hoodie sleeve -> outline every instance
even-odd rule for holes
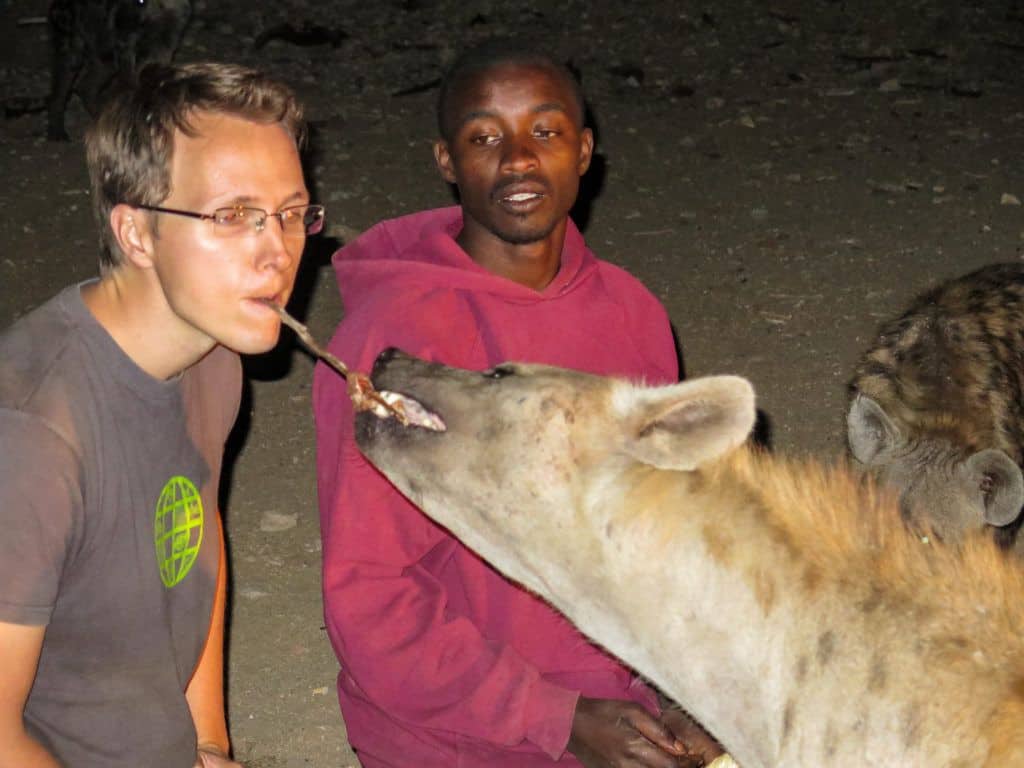
[[[461,545],[408,502],[359,452],[353,437],[353,414],[342,378],[320,365],[314,376],[314,409],[318,446],[318,471],[324,563],[324,609],[329,636],[345,671],[377,707],[409,725],[454,733],[502,745],[516,745],[527,739],[556,760],[566,748],[578,693],[546,682],[537,670],[510,647],[492,645],[468,619],[448,613],[446,590],[425,565],[425,561],[436,562]],[[330,348],[356,370],[369,371],[378,352],[391,345],[428,359],[458,360],[473,341],[472,321],[452,319],[447,336],[431,343],[415,336],[424,328],[422,323],[399,323],[381,317],[362,319],[358,316],[345,320]],[[417,308],[415,315],[457,317],[458,308],[435,305]]]

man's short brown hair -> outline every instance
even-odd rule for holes
[[[86,157],[93,195],[93,208],[99,230],[101,270],[117,267],[123,256],[109,224],[110,211],[118,204],[139,205],[160,205],[171,193],[170,171],[175,130],[194,137],[196,132],[190,121],[199,112],[223,113],[267,124],[280,123],[300,147],[306,137],[302,108],[291,89],[282,83],[254,69],[232,64],[204,62],[184,64],[152,64],[142,68],[134,85],[116,93],[106,102],[86,135]]]

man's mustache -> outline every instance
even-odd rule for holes
[[[518,175],[507,177],[493,187],[491,194],[492,199],[499,199],[503,197],[510,188],[526,185],[537,188],[546,194],[549,188],[547,183],[543,178],[533,174],[518,174]]]

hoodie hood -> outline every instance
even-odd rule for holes
[[[597,259],[586,247],[582,236],[572,221],[568,221],[559,271],[548,287],[539,292],[490,272],[474,262],[455,240],[463,226],[461,207],[453,206],[417,213],[381,222],[335,253],[332,260],[346,311],[375,294],[380,287],[401,291],[414,287],[417,292],[427,292],[434,288],[465,290],[487,294],[515,304],[532,304],[560,297],[582,285],[597,268]]]

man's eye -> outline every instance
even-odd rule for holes
[[[494,144],[498,139],[497,135],[485,134],[472,137],[469,141],[474,144],[484,146]]]
[[[230,208],[228,209],[218,209],[214,214],[215,218],[214,220],[217,225],[230,227],[235,226],[246,225],[247,219],[251,217],[251,213],[242,208]]]
[[[484,377],[492,379],[500,379],[514,375],[514,368],[511,366],[502,365],[494,367],[483,372]]]
[[[534,130],[534,135],[540,138],[548,139],[558,135],[558,131],[554,129],[539,128]]]

